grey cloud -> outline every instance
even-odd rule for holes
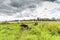
[[[38,4],[44,1],[48,1],[53,2],[57,0],[11,0],[11,5],[10,3],[11,6],[19,8],[20,7],[26,6],[32,4]]]
[[[44,1],[54,2],[58,0],[8,0],[8,1],[10,1],[11,3],[8,4],[8,3],[6,3],[7,2],[7,0],[5,1],[5,0],[0,0],[0,12],[3,12],[5,14],[9,15],[10,14],[12,15],[12,13],[18,12],[21,11],[27,8],[36,8],[36,5],[35,4],[41,4],[41,2],[44,2]],[[4,4],[4,2],[7,4]]]
[[[28,6],[28,5],[33,4],[39,2],[38,0],[37,1],[35,0],[20,0],[14,1],[16,0],[11,0],[11,6],[19,8],[19,7]]]
[[[0,4],[1,3],[5,0],[0,0]]]
[[[48,1],[53,2],[57,0],[41,0],[44,1]]]
[[[9,5],[16,8],[22,8],[32,4],[32,5],[37,4],[41,3],[40,4],[42,3],[40,2],[47,1],[53,2],[57,0],[8,0],[12,2],[9,4],[7,5]],[[3,1],[7,2],[4,0],[0,0],[0,3],[2,3]]]

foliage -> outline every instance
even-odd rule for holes
[[[14,22],[7,22],[9,23],[2,25],[4,24],[0,23],[0,40],[60,40],[60,21],[38,21],[38,25],[36,26],[34,25],[34,21],[20,21],[20,23]],[[21,30],[20,24],[22,23],[22,22],[28,25],[29,29],[27,29]]]

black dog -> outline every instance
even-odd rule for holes
[[[26,24],[22,24],[20,25],[22,29],[28,29],[28,25]]]

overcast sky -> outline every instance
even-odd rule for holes
[[[0,0],[0,21],[11,20],[15,20],[19,19],[17,20],[24,19],[31,19],[39,17],[40,18],[51,18],[49,19],[53,18],[51,17],[60,18],[60,0]]]

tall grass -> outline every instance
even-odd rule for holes
[[[22,21],[19,23],[15,22],[11,22],[4,24],[6,23],[0,23],[0,40],[60,40],[60,21],[38,21],[38,25],[35,26],[34,23],[34,21]],[[27,29],[21,30],[20,24],[22,23],[22,22],[28,25],[29,28]]]

